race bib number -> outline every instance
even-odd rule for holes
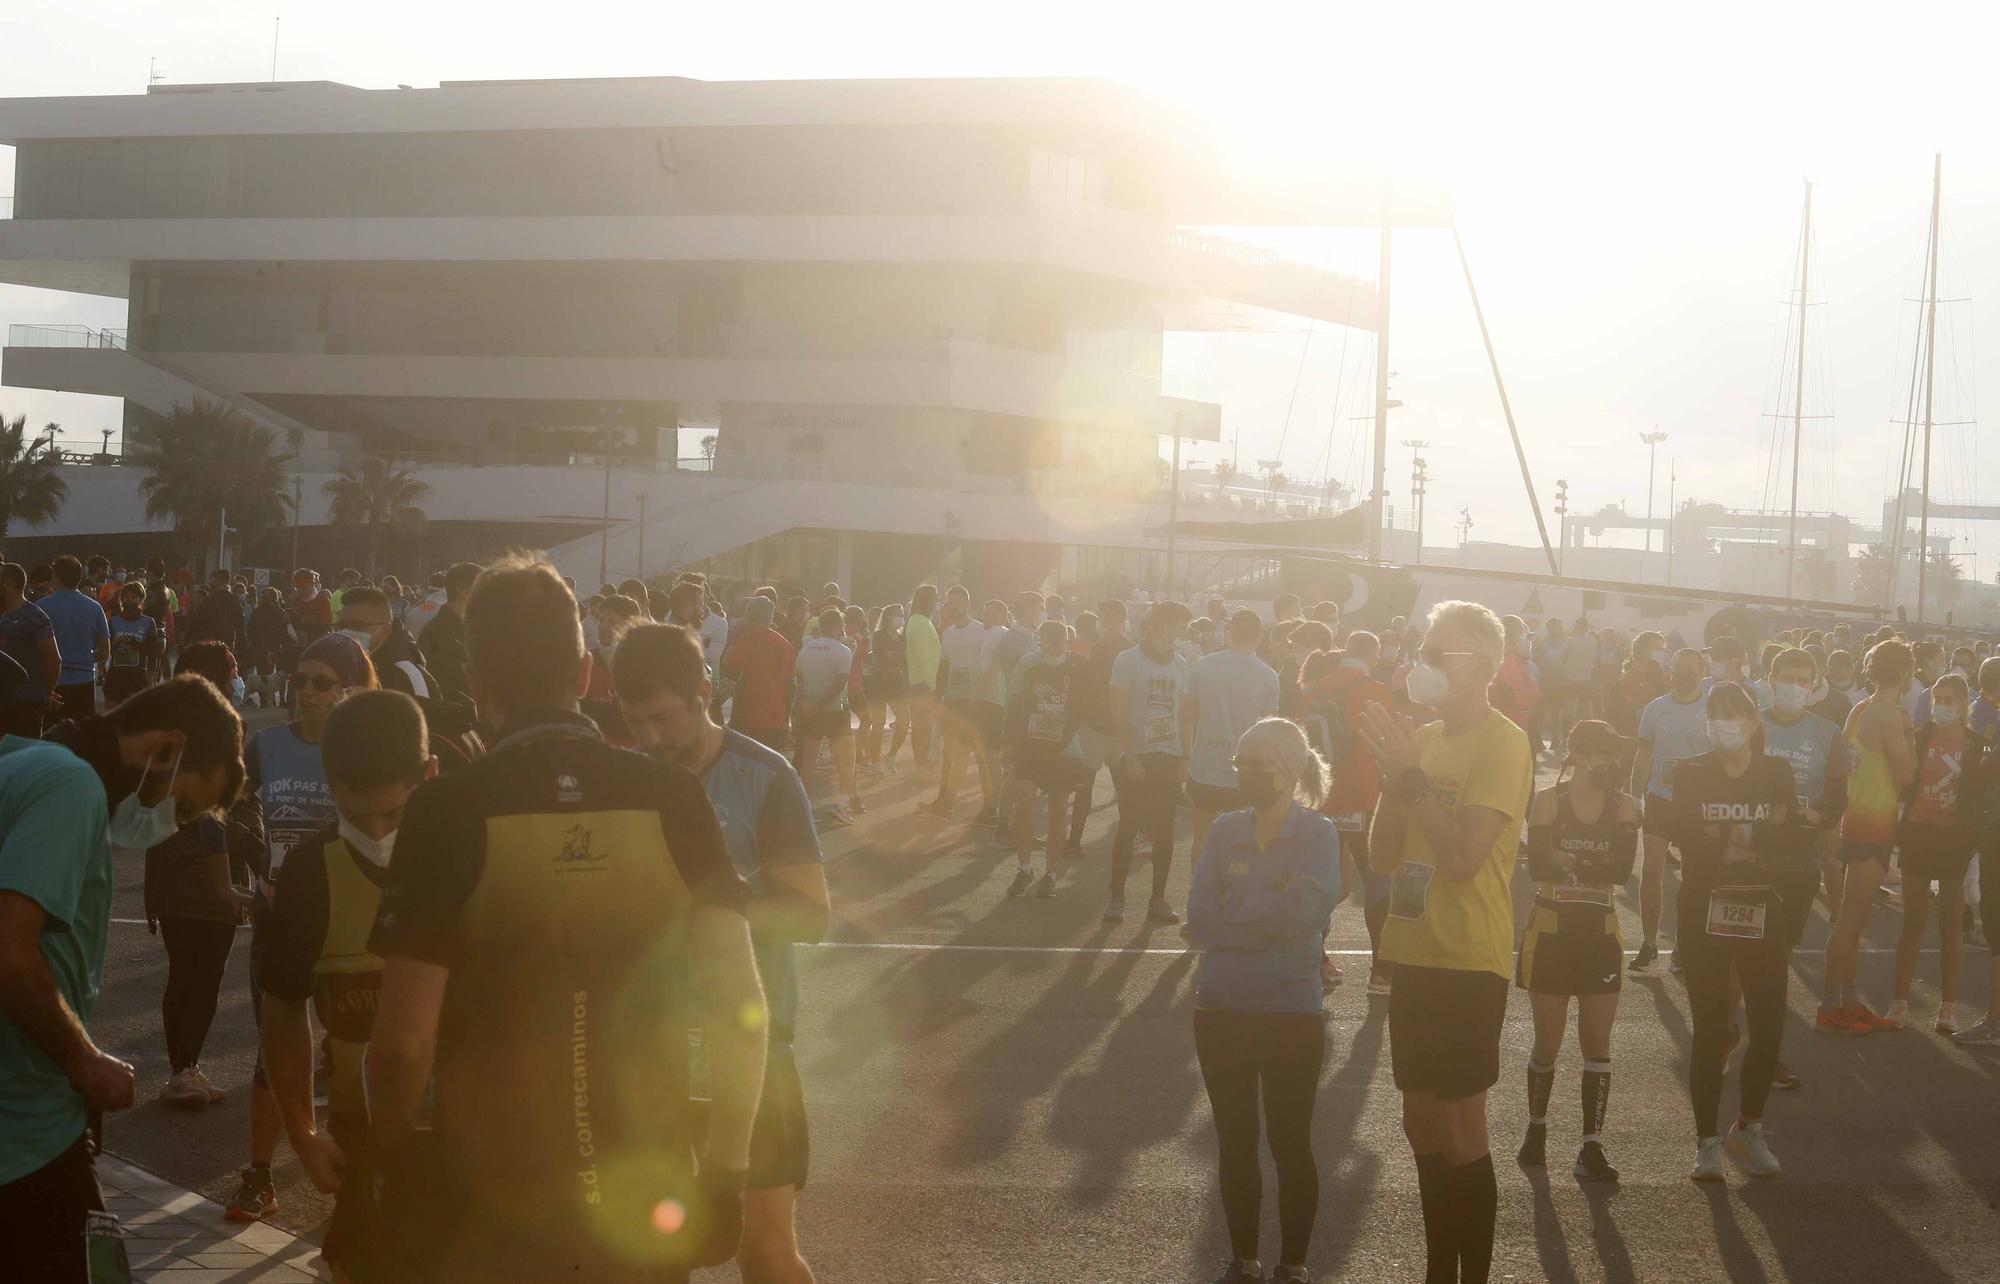
[[[1613,890],[1600,886],[1572,884],[1555,887],[1555,900],[1560,904],[1581,904],[1599,907],[1609,907],[1613,900]]]
[[[1764,940],[1766,928],[1767,901],[1759,893],[1738,889],[1717,889],[1711,893],[1707,924],[1707,932],[1713,936],[1753,940]]]
[[[1422,922],[1427,916],[1428,888],[1435,872],[1434,866],[1406,861],[1396,868],[1391,880],[1388,914],[1393,917]]]
[[[969,668],[953,667],[948,674],[943,699],[950,701],[961,701],[969,698],[973,684],[973,674]]]
[[[1660,777],[1662,785],[1670,792],[1673,787],[1676,773],[1679,765],[1687,759],[1668,757],[1660,760]]]
[[[711,1102],[712,1074],[710,1054],[705,1042],[704,1030],[699,1027],[690,1027],[688,1031],[690,1059],[689,1064],[689,1097],[691,1101],[706,1103]]]
[[[1364,811],[1334,814],[1332,818],[1336,831],[1342,833],[1361,833],[1367,831],[1369,820],[1369,813]]]
[[[116,1215],[108,1212],[90,1211],[85,1214],[84,1232],[86,1277],[87,1284],[132,1284],[133,1279],[125,1239],[125,1232]]]
[[[1144,739],[1148,746],[1167,744],[1175,740],[1177,732],[1176,719],[1172,713],[1148,715],[1144,725]]]
[[[1027,735],[1032,740],[1053,743],[1061,741],[1065,719],[1062,709],[1043,709],[1030,714],[1027,719]]]

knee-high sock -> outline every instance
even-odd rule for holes
[[[1473,1162],[1450,1169],[1447,1175],[1448,1196],[1457,1206],[1458,1251],[1460,1284],[1487,1284],[1492,1256],[1498,1191],[1490,1153]]]
[[[1415,1155],[1425,1233],[1427,1261],[1425,1284],[1458,1284],[1458,1211],[1450,1180],[1453,1171],[1441,1152]]]
[[[1548,1105],[1552,1092],[1555,1076],[1553,1065],[1543,1066],[1530,1059],[1526,1067],[1528,1103],[1531,1124],[1545,1124]]]
[[[1581,1095],[1583,1132],[1582,1140],[1587,1142],[1599,1139],[1608,1106],[1611,1084],[1611,1063],[1607,1061],[1585,1061],[1583,1069]]]

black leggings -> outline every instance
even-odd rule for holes
[[[1135,837],[1142,829],[1151,838],[1152,880],[1152,899],[1163,900],[1173,857],[1173,832],[1185,761],[1177,755],[1145,753],[1138,756],[1146,779],[1136,783],[1129,778],[1124,762],[1114,768],[1119,816],[1112,857],[1110,885],[1112,894],[1122,896],[1133,858]]]
[[[1747,1023],[1747,1045],[1740,1078],[1740,1114],[1761,1119],[1778,1061],[1787,1005],[1787,955],[1783,908],[1774,896],[1767,907],[1765,937],[1761,941],[1712,936],[1705,931],[1709,895],[1684,886],[1677,933],[1693,1025],[1689,1067],[1689,1087],[1698,1139],[1716,1136],[1725,1068],[1727,1031],[1733,1019],[1729,980],[1732,967],[1741,984]]]
[[[235,926],[225,921],[163,916],[159,921],[160,934],[168,954],[168,975],[161,1002],[162,1021],[171,1069],[176,1074],[198,1063],[215,1012],[228,957],[234,942]]]
[[[1325,1047],[1325,1021],[1319,1012],[1252,1013],[1197,1008],[1192,1019],[1197,1053],[1217,1132],[1220,1192],[1233,1258],[1257,1259],[1261,1200],[1261,1168],[1258,1147],[1261,1085],[1263,1129],[1277,1172],[1281,1240],[1279,1264],[1298,1265],[1304,1263],[1319,1198],[1319,1179],[1311,1145],[1311,1126]]]

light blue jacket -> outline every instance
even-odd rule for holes
[[[1321,1012],[1321,953],[1330,914],[1342,895],[1338,835],[1330,819],[1295,803],[1274,842],[1259,850],[1253,835],[1254,813],[1247,809],[1219,815],[1209,832],[1200,861],[1195,865],[1186,919],[1189,940],[1204,952],[1196,974],[1197,1007],[1244,1012]]]

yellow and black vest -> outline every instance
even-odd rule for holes
[[[326,1031],[332,1067],[328,1089],[329,1115],[365,1118],[363,1059],[375,1015],[381,986],[382,960],[368,949],[368,939],[376,917],[381,892],[355,853],[339,838],[329,838],[323,847],[327,918],[324,940],[315,966],[314,1006],[320,1023]]]

